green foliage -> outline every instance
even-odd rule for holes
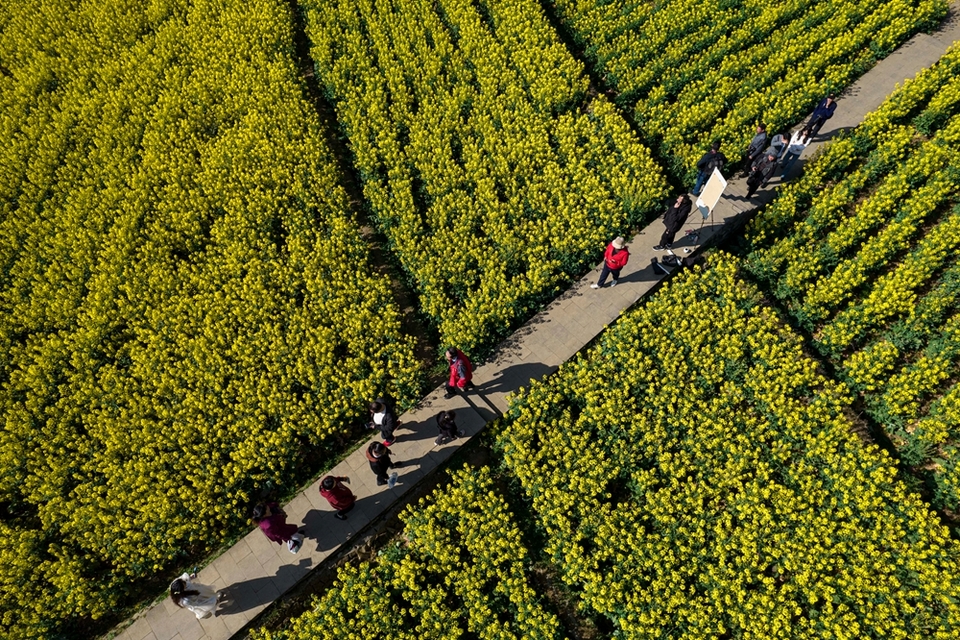
[[[851,399],[845,387],[821,376],[816,362],[803,354],[802,339],[788,330],[768,307],[757,304],[760,292],[740,280],[737,262],[719,253],[703,270],[685,272],[639,307],[621,318],[589,352],[562,366],[558,373],[514,399],[500,445],[508,468],[519,478],[548,537],[547,551],[587,608],[612,619],[621,638],[939,638],[954,638],[960,621],[959,547],[916,495],[906,490],[887,454],[856,439],[845,416]]]
[[[813,336],[815,346],[835,363],[841,376],[863,395],[868,414],[883,427],[907,464],[926,467],[933,473],[939,507],[959,504],[953,472],[960,425],[927,414],[930,405],[960,374],[960,353],[957,349],[957,314],[960,310],[960,165],[960,50],[954,47],[934,66],[902,86],[845,141],[829,146],[801,179],[785,188],[778,200],[752,223],[747,236],[752,246],[746,262],[748,270],[759,277]]]
[[[612,87],[619,92],[618,104],[632,110],[648,144],[666,158],[673,175],[691,182],[696,162],[713,140],[721,140],[732,162],[748,144],[755,122],[766,121],[771,132],[790,126],[809,114],[824,94],[842,89],[912,35],[945,17],[948,3],[943,0],[870,0],[862,3],[849,0],[766,2],[735,0],[718,4],[689,0],[669,0],[654,3],[625,0],[555,0],[556,12]]]
[[[610,103],[598,97],[581,106],[588,83],[583,71],[562,45],[536,2],[529,0],[438,1],[306,0],[303,4],[320,81],[333,99],[362,177],[365,196],[420,297],[421,308],[438,326],[442,342],[468,350],[490,345],[597,257],[606,243],[656,207],[667,188],[661,172]]]

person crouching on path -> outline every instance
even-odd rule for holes
[[[660,240],[659,244],[653,247],[653,251],[661,251],[665,249],[671,249],[676,233],[682,228],[688,217],[692,208],[692,202],[687,194],[680,194],[674,204],[668,207],[664,215],[664,220],[665,230]]]
[[[591,285],[591,288],[598,289],[604,286],[608,275],[612,275],[612,279],[611,286],[617,286],[621,271],[626,265],[629,259],[629,252],[623,237],[617,237],[606,247],[603,266],[600,277],[597,283]]]
[[[440,445],[447,443],[463,434],[457,427],[455,420],[456,415],[454,411],[440,411],[436,417],[437,424],[440,434],[435,440],[435,444]]]
[[[390,452],[381,442],[373,442],[368,447],[366,451],[366,457],[369,463],[371,470],[375,473],[377,480],[377,485],[382,486],[390,483],[390,478],[387,473],[390,468],[400,467],[402,462],[392,462],[390,458]]]
[[[746,197],[750,199],[760,186],[765,187],[775,172],[777,167],[777,158],[771,153],[762,158],[754,167],[753,170],[747,180],[748,190]]]
[[[296,525],[286,523],[286,514],[275,501],[264,504],[257,504],[253,511],[253,520],[268,539],[279,544],[286,543],[288,550],[294,554],[298,553],[302,545],[303,539]]]
[[[347,520],[346,514],[355,507],[356,497],[348,487],[342,483],[349,482],[349,477],[342,477],[326,476],[320,481],[319,491],[320,495],[327,500],[330,505],[336,510],[335,517],[341,520]]]
[[[474,387],[472,381],[473,365],[463,352],[455,348],[449,348],[445,353],[445,357],[449,365],[449,379],[446,385],[446,391],[445,398],[451,398],[458,393],[466,390],[464,389]]]
[[[170,597],[176,606],[187,609],[194,613],[197,619],[204,619],[215,615],[218,604],[221,598],[220,594],[210,586],[192,581],[196,578],[196,574],[184,573],[170,584]]]
[[[384,398],[379,398],[371,403],[369,407],[372,419],[368,426],[372,429],[379,428],[384,445],[389,446],[393,444],[396,440],[394,435],[394,431],[399,424],[395,414],[392,409]]]

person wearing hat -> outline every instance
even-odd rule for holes
[[[612,279],[611,286],[617,286],[621,271],[627,263],[629,259],[629,253],[623,237],[616,237],[607,247],[604,256],[604,262],[600,277],[597,283],[590,286],[594,289],[600,289],[605,283],[608,275],[612,275]]]

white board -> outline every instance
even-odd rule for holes
[[[713,172],[697,200],[696,204],[702,215],[705,218],[709,217],[710,213],[719,201],[727,185],[727,182],[716,167]]]

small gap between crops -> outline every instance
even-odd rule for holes
[[[321,89],[315,73],[316,67],[310,51],[310,42],[306,32],[305,16],[297,0],[288,0],[291,19],[294,55],[303,83],[305,98],[315,109],[326,142],[336,163],[341,184],[347,193],[351,210],[368,245],[368,252],[374,271],[388,278],[394,298],[400,310],[401,330],[414,340],[414,354],[427,378],[428,389],[443,381],[443,370],[436,367],[439,351],[439,335],[428,319],[421,316],[418,292],[407,284],[406,276],[396,256],[390,251],[387,239],[377,227],[365,202],[361,182],[351,150],[340,135],[341,131],[334,106]]]

